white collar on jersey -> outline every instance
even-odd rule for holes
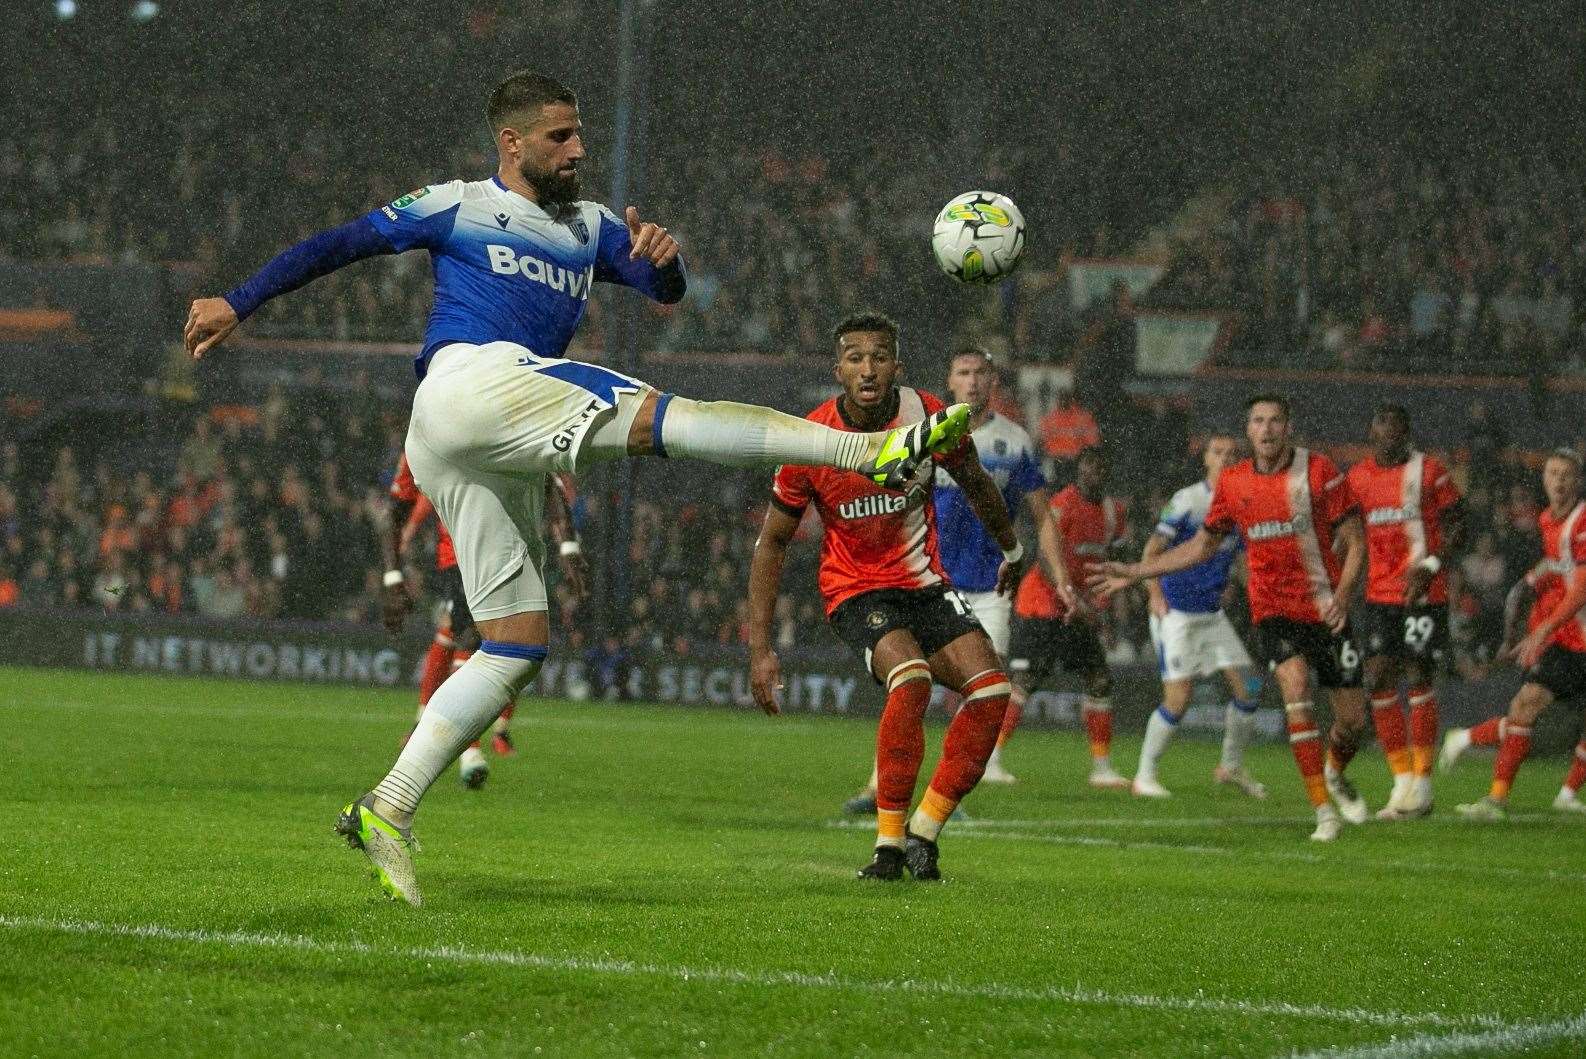
[[[537,202],[511,189],[500,179],[499,174],[492,174],[490,181],[498,190],[502,194],[540,218],[553,221],[556,217]]]

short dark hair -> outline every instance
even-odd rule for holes
[[[899,329],[897,323],[884,313],[874,310],[863,310],[844,317],[833,329],[833,340],[840,343],[841,338],[846,334],[854,332],[876,332],[885,333],[894,351],[898,349]]]
[[[508,126],[513,118],[530,110],[553,103],[564,103],[575,107],[578,101],[572,90],[550,76],[528,70],[520,70],[509,75],[496,86],[489,98],[486,114],[491,131],[495,133]]]
[[[1289,399],[1285,396],[1277,393],[1268,391],[1255,393],[1246,399],[1245,410],[1247,414],[1258,404],[1265,403],[1270,403],[1278,405],[1286,419],[1292,419]]]
[[[1378,405],[1373,414],[1373,418],[1380,417],[1387,417],[1396,419],[1407,431],[1410,426],[1410,415],[1407,408],[1401,404],[1389,402]]]

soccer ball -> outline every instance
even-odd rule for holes
[[[958,196],[947,203],[935,220],[932,239],[932,248],[939,265],[947,275],[961,282],[983,284],[999,282],[1010,275],[1019,262],[1025,244],[1025,223],[1019,208],[1006,196],[986,191],[972,191]]]

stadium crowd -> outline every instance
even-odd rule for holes
[[[402,438],[405,409],[370,394],[367,385],[272,388],[259,405],[200,408],[185,433],[132,454],[108,446],[91,453],[79,445],[0,444],[0,607],[95,608],[118,612],[379,623],[386,490]],[[737,646],[745,641],[747,616],[743,579],[764,503],[766,483],[747,473],[722,475],[703,490],[662,464],[637,476],[640,494],[623,554],[631,570],[644,571],[620,602],[602,557],[617,523],[609,479],[598,476],[583,483],[574,514],[593,562],[591,594],[582,602],[560,582],[553,587],[553,627],[562,647],[576,653],[615,690],[626,666],[652,652],[683,657],[708,645]],[[1535,519],[1540,502],[1535,476],[1479,402],[1473,408],[1463,451],[1445,454],[1468,497],[1471,511],[1452,623],[1459,666],[1469,674],[1490,663],[1501,639],[1504,595],[1540,554]],[[1158,452],[1182,451],[1183,460],[1155,460],[1153,475],[1112,477],[1129,510],[1130,538],[1123,551],[1137,555],[1168,495],[1199,474],[1185,418],[1161,402],[1149,412]],[[815,586],[816,547],[794,547],[776,612],[778,642],[785,649],[822,643],[826,636]],[[1072,446],[1095,439],[1094,417],[1068,399],[1036,426],[1054,482],[1070,473]],[[1150,658],[1143,597],[1125,592],[1111,603],[1102,637],[1115,664]],[[430,559],[421,547],[411,560],[421,584]],[[434,593],[414,620],[416,632],[434,611]]]
[[[1232,310],[1243,322],[1234,343],[1248,352],[1246,363],[1376,370],[1428,370],[1544,375],[1586,371],[1586,185],[1578,165],[1564,166],[1540,154],[1437,162],[1406,148],[1384,145],[1382,150],[1319,152],[1290,165],[1275,165],[1188,205],[1178,220],[1167,272],[1144,301],[1149,307]]]

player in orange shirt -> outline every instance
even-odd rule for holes
[[[861,879],[902,879],[905,868],[918,880],[940,880],[937,839],[952,811],[980,780],[1001,728],[1012,690],[990,640],[945,575],[938,557],[931,491],[938,462],[953,477],[1004,553],[997,589],[1007,591],[1022,571],[1022,553],[999,489],[978,460],[973,441],[966,434],[955,447],[923,464],[904,494],[884,490],[864,475],[824,467],[783,465],[775,475],[772,500],[753,557],[749,585],[751,684],[756,702],[768,713],[776,713],[781,664],[772,646],[771,626],[786,549],[808,506],[814,504],[825,527],[818,580],[831,628],[858,653],[887,695],[877,734],[877,841],[872,861],[858,872]],[[869,431],[930,414],[943,406],[935,396],[896,383],[902,371],[895,323],[878,313],[846,317],[836,328],[836,375],[844,393],[811,412],[808,418],[841,431]],[[961,692],[965,699],[948,727],[941,758],[915,813],[906,820],[924,753],[924,718],[934,680]]]
[[[1366,804],[1343,773],[1357,748],[1365,719],[1359,652],[1349,628],[1348,607],[1365,567],[1365,548],[1359,510],[1344,476],[1327,456],[1294,446],[1288,400],[1277,394],[1257,394],[1247,401],[1246,434],[1255,455],[1220,475],[1203,527],[1188,541],[1140,563],[1109,562],[1089,582],[1104,597],[1141,580],[1188,568],[1212,557],[1227,534],[1239,531],[1246,543],[1248,567],[1247,587],[1257,651],[1272,667],[1285,702],[1291,746],[1317,817],[1314,841],[1333,841],[1340,831],[1339,813],[1354,824],[1367,820]],[[1312,673],[1320,687],[1329,690],[1334,717],[1325,763],[1313,710]],[[1339,811],[1327,802],[1330,793]]]
[[[1129,533],[1123,501],[1105,494],[1109,465],[1104,450],[1091,446],[1078,455],[1075,482],[1049,499],[1050,517],[1040,523],[1040,563],[1025,575],[1014,601],[1016,621],[1009,653],[1009,667],[1023,693],[1033,692],[1059,663],[1082,679],[1086,691],[1081,699],[1081,713],[1091,746],[1090,786],[1107,789],[1127,789],[1131,782],[1114,769],[1110,760],[1112,679],[1098,631],[1100,616],[1076,589]]]
[[[1446,566],[1449,553],[1457,546],[1462,522],[1461,496],[1440,460],[1410,447],[1408,411],[1400,405],[1387,404],[1373,414],[1369,436],[1374,452],[1349,470],[1348,483],[1363,511],[1368,555],[1368,574],[1362,633],[1365,653],[1364,674],[1378,740],[1395,778],[1387,805],[1377,814],[1380,819],[1401,820],[1424,817],[1432,811],[1431,771],[1438,728],[1438,711],[1432,681],[1448,645],[1448,594]],[[1408,684],[1409,730],[1400,701],[1400,681]]]
[[[1536,629],[1549,615],[1565,593],[1565,586],[1552,561],[1543,558],[1512,587],[1506,599],[1503,644],[1498,653],[1499,658],[1511,657],[1523,636],[1521,625],[1528,631]],[[1470,746],[1498,748],[1502,744],[1506,728],[1506,718],[1495,716],[1471,728],[1455,728],[1446,733],[1440,763],[1443,768],[1451,767]],[[1582,736],[1572,755],[1570,768],[1552,804],[1555,811],[1573,814],[1586,814],[1586,803],[1579,798],[1579,792],[1586,783],[1586,735]]]
[[[1526,672],[1525,681],[1511,701],[1506,716],[1493,718],[1471,730],[1454,729],[1446,736],[1441,763],[1447,768],[1463,749],[1490,733],[1499,745],[1490,792],[1478,801],[1456,807],[1457,812],[1470,819],[1501,820],[1507,816],[1508,794],[1519,768],[1530,751],[1532,727],[1537,716],[1557,699],[1569,699],[1586,692],[1586,582],[1586,502],[1581,501],[1582,473],[1580,457],[1570,449],[1557,449],[1545,460],[1542,475],[1549,506],[1537,516],[1543,547],[1543,561],[1535,570],[1539,592],[1534,621],[1526,636],[1506,651]]]

